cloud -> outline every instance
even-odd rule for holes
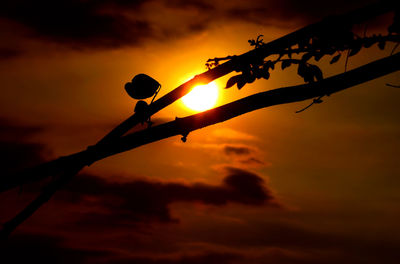
[[[130,234],[123,237],[107,236],[106,245],[97,245],[98,239],[105,239],[100,235],[108,232],[102,228],[100,234],[91,232],[86,229],[79,233],[69,233],[69,239],[64,236],[28,233],[20,233],[10,237],[7,243],[2,244],[2,262],[7,263],[21,263],[38,260],[42,263],[107,263],[166,264],[227,263],[231,264],[252,263],[287,263],[302,264],[309,263],[313,264],[322,263],[397,263],[399,248],[397,244],[379,240],[372,241],[368,239],[347,237],[342,235],[317,232],[297,226],[292,222],[282,223],[267,222],[264,226],[260,226],[255,223],[245,225],[239,230],[232,230],[232,226],[220,226],[216,230],[211,223],[211,228],[194,236],[185,236],[184,243],[173,240],[180,235],[179,230],[175,233],[165,236],[165,229],[159,229],[154,233]],[[163,248],[166,244],[179,244],[178,248],[172,247],[165,251],[153,247]],[[91,236],[91,243],[83,242],[79,239],[86,236]],[[130,230],[125,228],[126,233]],[[158,237],[163,237],[160,241]]]
[[[252,149],[246,146],[241,146],[225,145],[223,148],[224,153],[227,155],[235,155],[242,156],[242,155],[246,156],[250,155],[253,151]]]
[[[31,142],[30,138],[35,134],[40,132],[42,128],[35,126],[28,126],[19,124],[3,118],[0,118],[0,149],[2,150],[0,164],[3,174],[2,180],[4,180],[4,175],[6,175],[20,170],[27,167],[36,165],[45,160],[51,155],[49,150],[45,146],[44,144],[36,143]]]
[[[22,54],[22,51],[18,50],[19,49],[5,48],[0,48],[0,60],[4,60],[13,58],[18,56]]]
[[[32,1],[19,0],[15,1],[5,1],[0,4],[0,16],[20,23],[33,30],[33,34],[37,37],[50,41],[66,44],[76,48],[85,48],[90,47],[113,48],[125,45],[130,45],[134,46],[141,42],[152,34],[151,26],[144,20],[135,19],[134,17],[127,18],[124,14],[123,9],[133,12],[139,8],[143,1],[106,1],[108,0],[98,1],[68,0],[55,1],[46,0]]]
[[[213,131],[212,135],[217,138],[227,140],[244,140],[248,141],[257,139],[255,137],[255,136],[242,132],[229,128],[218,128]]]
[[[114,248],[101,248],[94,249],[80,244],[78,240],[73,243],[67,243],[67,239],[61,236],[30,233],[20,233],[10,237],[6,243],[2,244],[2,254],[1,258],[3,263],[25,263],[33,261],[40,261],[40,263],[58,263],[62,264],[73,263],[81,264],[85,263],[120,264],[128,263],[143,264],[201,264],[205,263],[232,264],[239,264],[248,262],[253,263],[263,263],[266,261],[273,261],[273,263],[282,263],[278,261],[290,261],[290,263],[319,263],[313,261],[316,257],[294,251],[271,247],[272,248],[259,248],[258,250],[238,249],[232,249],[225,247],[219,247],[215,245],[203,245],[206,247],[199,250],[184,252],[176,252],[168,254],[163,253],[143,254],[133,252],[117,250]]]
[[[96,212],[94,217],[87,215],[86,221],[97,217],[95,216],[101,215],[111,221],[125,221],[132,222],[152,220],[165,222],[173,221],[169,207],[172,203],[181,202],[200,203],[217,206],[221,206],[230,203],[234,203],[250,205],[275,205],[275,200],[271,191],[266,187],[264,181],[257,175],[253,173],[242,169],[232,168],[225,169],[226,176],[221,184],[217,186],[200,183],[190,185],[176,182],[170,182],[166,183],[153,181],[136,180],[136,181],[122,183],[109,181],[89,174],[80,175],[73,180],[57,199],[70,203],[80,203],[101,209]]]
[[[30,1],[26,0],[5,0],[0,5],[0,17],[24,26],[26,30],[25,37],[37,39],[47,42],[57,43],[76,49],[112,49],[124,47],[144,46],[148,40],[166,41],[205,30],[208,24],[206,20],[208,15],[202,11],[212,10],[212,5],[198,1],[167,1],[159,0],[153,1],[135,0],[131,1],[123,0],[103,0],[99,1],[89,0],[61,0],[56,2],[49,0]],[[193,14],[198,14],[197,10],[203,12],[193,21]]]
[[[233,167],[226,167],[225,169],[229,176],[224,179],[226,185],[230,186],[239,191],[238,194],[238,198],[237,202],[241,203],[256,204],[260,204],[265,201],[272,200],[273,197],[270,191],[266,192],[267,191],[263,188],[264,180],[256,174],[252,172],[246,170]]]
[[[168,0],[164,1],[166,5],[167,6],[180,9],[193,9],[205,12],[209,12],[215,10],[215,6],[214,6],[212,1],[196,0],[188,0],[184,1],[180,0]]]
[[[249,157],[249,158],[241,160],[240,159],[240,163],[241,163],[248,166],[261,166],[270,165],[270,163],[266,163],[254,157]]]
[[[255,0],[247,4],[240,4],[240,1],[234,1],[234,3],[220,11],[225,18],[232,21],[243,21],[264,26],[289,26],[291,27],[299,23],[306,24],[315,22],[329,15],[340,14],[353,9],[362,7],[370,3],[377,2],[372,0],[363,1],[361,0],[351,1],[351,2],[342,0],[331,2],[324,2],[315,0],[307,1],[286,0],[278,1],[269,1]]]
[[[10,237],[4,244],[0,244],[2,251],[1,257],[2,263],[28,263],[32,262],[47,263],[58,263],[62,264],[77,263],[87,263],[87,259],[95,260],[99,261],[108,255],[108,253],[101,250],[91,250],[68,247],[63,245],[63,239],[56,236],[24,233],[22,234],[16,234]]]
[[[270,165],[270,163],[263,162],[260,154],[260,150],[255,147],[250,146],[246,145],[236,144],[224,144],[222,147],[223,152],[226,156],[226,157],[230,159],[232,163],[240,164],[241,166],[250,167],[256,167]]]
[[[180,256],[166,257],[131,257],[112,259],[106,263],[115,263],[122,264],[126,263],[145,264],[201,264],[205,263],[210,264],[228,264],[240,263],[244,260],[243,256],[238,254],[227,252],[204,252],[196,254],[189,255],[181,254]]]
[[[144,46],[150,41],[161,41],[165,43],[169,41],[206,31],[216,25],[243,22],[264,26],[287,27],[298,27],[299,21],[303,24],[314,22],[328,15],[363,6],[372,1],[365,2],[360,0],[348,2],[341,0],[330,5],[320,1],[296,1],[292,0],[274,1],[263,1],[259,0],[245,1],[204,1],[192,0],[188,1],[178,0],[171,1],[161,0],[146,1],[142,0],[103,0],[99,1],[89,0],[62,0],[58,1],[42,0],[37,1],[21,0],[5,0],[0,5],[0,17],[24,26],[29,31],[24,33],[26,37],[61,44],[67,47],[84,50],[95,49],[112,49],[124,47]],[[4,53],[5,56],[14,55],[18,53]]]

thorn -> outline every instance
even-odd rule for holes
[[[181,139],[184,144],[187,140],[187,137],[189,133],[190,132],[184,132],[186,133],[182,133],[182,135]]]

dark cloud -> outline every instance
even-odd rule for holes
[[[0,60],[4,60],[13,58],[18,56],[23,52],[17,49],[5,48],[0,48]]]
[[[275,200],[270,191],[265,185],[263,180],[257,175],[251,172],[245,170],[234,168],[226,168],[227,175],[221,185],[217,186],[202,184],[201,183],[189,185],[181,183],[169,183],[155,182],[140,180],[122,183],[109,181],[92,175],[81,175],[75,178],[57,197],[57,199],[72,203],[92,201],[86,205],[100,207],[103,209],[95,213],[84,217],[86,221],[97,218],[102,215],[101,219],[105,219],[116,222],[120,221],[124,222],[127,220],[132,223],[139,221],[151,220],[164,221],[172,221],[169,205],[176,202],[198,202],[206,204],[220,206],[229,203],[235,203],[252,205],[275,204]]]
[[[59,1],[41,0],[37,1],[21,0],[7,0],[0,3],[0,17],[15,21],[23,25],[32,31],[32,36],[45,40],[60,43],[67,46],[80,49],[97,48],[113,48],[142,45],[148,40],[166,41],[207,30],[210,26],[220,23],[230,23],[236,21],[253,23],[263,25],[292,25],[300,21],[304,24],[312,22],[332,13],[337,13],[367,4],[374,1],[343,1],[329,3],[318,1],[296,1],[292,0],[274,1],[233,1],[228,4],[223,1],[202,1],[194,0],[188,1],[176,0],[172,1],[158,0],[148,2],[141,0],[128,1],[124,0],[103,0],[99,1],[89,0],[63,0]],[[182,16],[182,9],[187,14]]]
[[[256,0],[246,5],[238,5],[225,9],[223,13],[228,19],[235,20],[246,21],[252,23],[263,25],[293,25],[293,23],[300,22],[304,24],[315,22],[329,15],[340,14],[347,11],[367,5],[367,4],[377,2],[372,0],[366,1],[357,0],[353,1],[347,1],[341,0],[333,2],[319,1],[316,0],[308,1],[284,0],[280,1],[264,1]]]
[[[241,163],[246,165],[253,166],[258,166],[267,165],[264,162],[254,157],[251,157],[247,159],[240,160]]]
[[[227,186],[230,186],[237,190],[237,197],[240,198],[236,201],[242,203],[255,204],[259,204],[267,200],[271,200],[273,198],[271,192],[267,193],[263,187],[264,180],[254,173],[246,170],[233,167],[227,167],[225,168],[227,171],[229,176],[224,179]]]
[[[225,145],[223,149],[224,153],[227,155],[235,155],[242,156],[242,155],[246,156],[250,155],[253,151],[253,149],[249,148],[251,147],[243,146]]]
[[[243,145],[224,144],[222,149],[224,154],[229,158],[233,158],[234,160],[247,167],[252,167],[263,166],[268,165],[260,159],[259,151],[257,148],[244,145]]]
[[[177,257],[160,257],[156,258],[146,257],[135,257],[115,259],[111,259],[108,263],[126,264],[130,263],[141,264],[205,264],[203,263],[212,264],[231,264],[235,263],[239,264],[241,261],[246,260],[240,254],[220,252],[205,252],[201,254],[191,255],[185,255]]]
[[[56,1],[44,0],[34,1],[18,0],[16,1],[5,1],[0,4],[0,16],[19,22],[33,30],[35,35],[41,38],[69,45],[78,48],[95,47],[108,48],[112,48],[127,45],[136,45],[152,34],[150,25],[146,21],[133,18],[128,18],[123,14],[124,9],[135,11],[143,1],[109,1],[105,0],[101,1],[67,0]]]
[[[50,152],[43,144],[31,142],[30,137],[42,130],[40,127],[21,125],[5,119],[0,118],[0,147],[1,151],[0,164],[3,174],[3,180],[5,175],[18,171],[24,168],[36,165],[42,162],[50,156]]]
[[[63,245],[63,239],[59,237],[47,235],[23,234],[15,234],[9,238],[6,242],[0,242],[1,250],[1,254],[0,258],[2,263],[58,263],[63,264],[78,263],[87,263],[88,258],[89,259],[98,261],[108,255],[106,252],[99,250],[89,250],[67,247]]]
[[[184,1],[180,0],[166,0],[165,2],[166,6],[182,9],[194,9],[203,12],[210,12],[215,10],[216,8],[211,1],[197,0],[188,0]]]
[[[397,263],[399,255],[399,246],[387,241],[375,241],[359,238],[355,239],[341,235],[317,232],[297,226],[293,223],[279,223],[269,222],[261,227],[255,222],[250,225],[244,225],[238,230],[233,230],[231,226],[220,226],[216,229],[197,230],[197,232],[186,237],[185,242],[189,244],[193,243],[201,246],[193,250],[181,250],[177,248],[167,253],[144,248],[143,252],[139,250],[117,250],[125,243],[117,244],[114,238],[107,241],[108,247],[100,246],[95,243],[82,243],[78,238],[84,234],[93,236],[94,241],[101,237],[92,232],[74,233],[69,238],[53,235],[22,233],[12,235],[6,243],[1,244],[2,252],[2,263],[22,263],[30,261],[45,263],[116,263],[155,264],[164,263],[168,264],[225,263],[235,264],[248,263],[276,263],[311,264],[324,263],[328,264],[339,263]],[[141,248],[145,242],[133,234],[126,237],[135,247]],[[173,240],[159,241],[161,248],[163,243],[178,243]],[[156,234],[151,234],[145,239],[156,240]],[[101,234],[108,231],[101,229]],[[194,231],[200,227],[193,227]],[[151,244],[147,246],[154,246],[158,244]],[[205,228],[211,228],[208,224]]]

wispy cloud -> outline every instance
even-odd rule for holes
[[[225,127],[226,128],[221,128],[215,129],[212,133],[212,135],[218,139],[231,140],[242,140],[249,141],[256,140],[258,139],[254,136],[250,134]]]

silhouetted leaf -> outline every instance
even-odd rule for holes
[[[375,42],[375,40],[371,38],[366,38],[363,42],[363,46],[366,48],[368,48],[372,46]]]
[[[384,50],[385,46],[385,41],[380,41],[378,44],[379,49]]]
[[[239,90],[244,87],[244,86],[246,83],[246,81],[242,78],[240,78],[237,83],[237,87]]]
[[[255,44],[256,48],[257,48],[264,44],[262,37],[265,35],[259,35],[256,40]]]
[[[306,47],[309,43],[309,38],[305,39],[298,40],[300,41],[298,43],[299,49],[302,49]]]
[[[289,60],[283,60],[281,64],[281,66],[282,70],[283,70],[291,65],[291,61]]]
[[[333,55],[336,51],[336,49],[332,48],[327,48],[324,53],[328,55]]]
[[[336,63],[340,58],[341,56],[341,54],[339,54],[335,56],[331,59],[330,64]]]
[[[322,53],[317,53],[317,55],[316,53],[314,57],[316,61],[318,61],[325,55]]]
[[[324,101],[319,98],[315,99],[313,99],[313,103],[318,104],[323,102]]]
[[[313,55],[313,53],[311,52],[307,52],[309,53],[305,53],[302,57],[301,60],[305,62],[309,60]]]
[[[273,62],[269,60],[270,61],[265,62],[263,66],[263,69],[267,71],[268,71],[270,67],[273,71],[274,67],[274,63]]]
[[[237,83],[238,83],[239,80],[242,79],[242,75],[236,75],[232,77],[227,81],[225,89],[231,88],[233,86]]]
[[[299,75],[303,78],[305,82],[310,83],[310,82],[314,82],[314,78],[318,80],[318,81],[323,79],[322,72],[317,65],[309,65],[305,63],[299,63],[298,72]]]
[[[251,75],[246,76],[245,81],[248,83],[253,83],[254,82],[256,78],[255,75],[251,74]]]
[[[312,72],[313,76],[315,77],[317,81],[319,81],[323,80],[323,76],[322,72],[318,66],[314,65],[310,65],[309,67]]]
[[[352,48],[348,56],[350,57],[355,55],[360,51],[362,46],[361,43],[356,43]]]
[[[264,72],[262,77],[267,80],[270,78],[270,73],[267,71]]]
[[[302,76],[303,78],[306,71],[306,67],[307,68],[305,63],[299,63],[298,70],[297,72],[299,76],[300,74],[301,78]]]

